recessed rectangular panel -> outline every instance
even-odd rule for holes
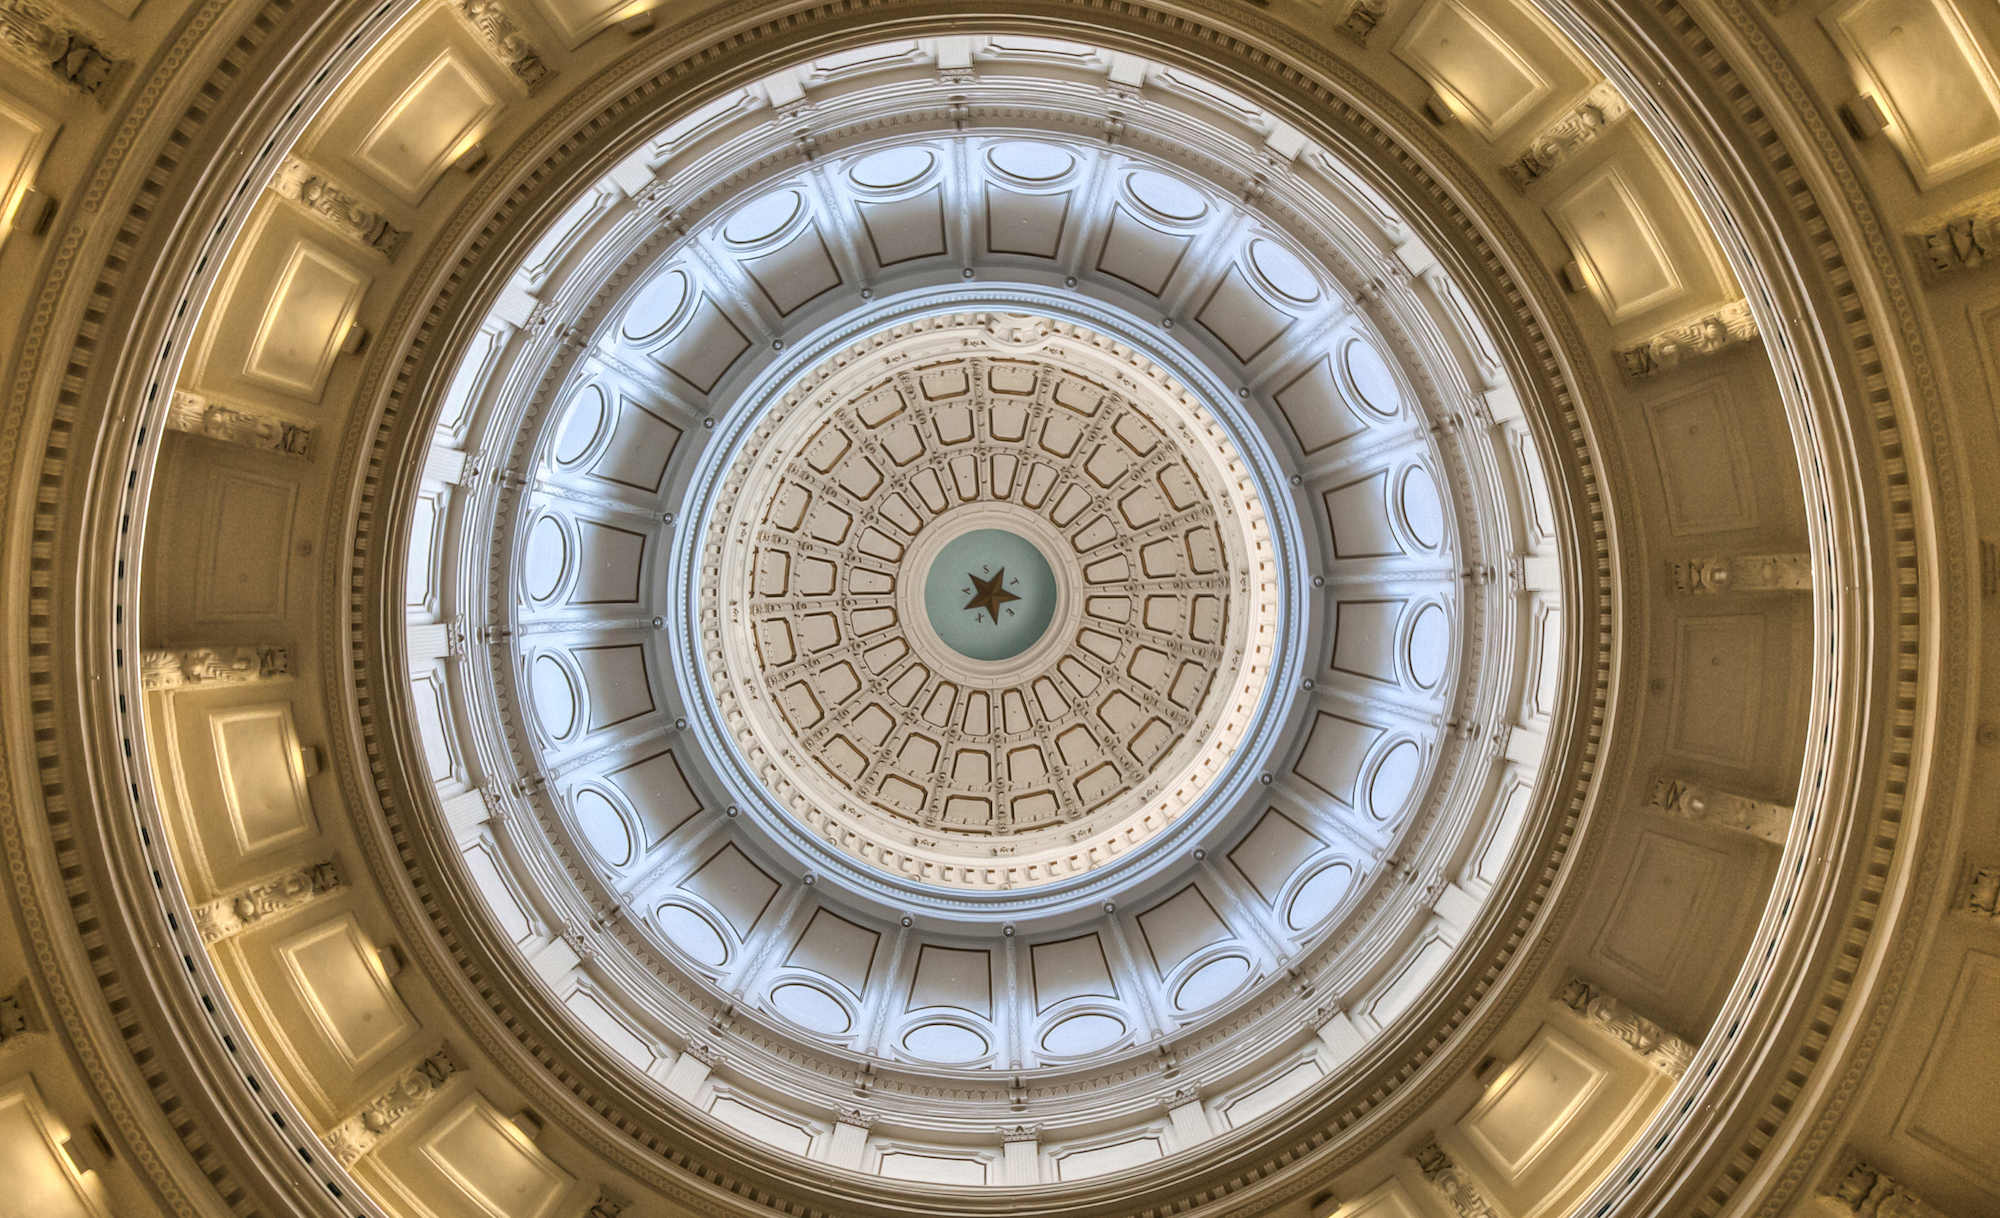
[[[764,872],[732,843],[715,854],[682,883],[681,887],[705,900],[725,916],[739,936],[746,936],[760,918],[779,888],[779,883]]]
[[[839,983],[858,996],[865,989],[880,941],[880,933],[850,921],[823,908],[817,910],[785,960],[786,966],[810,970]]]
[[[593,989],[579,988],[565,996],[564,1004],[583,1026],[620,1058],[641,1071],[649,1069],[657,1058],[652,1040],[638,1032],[618,1014]]]
[[[732,1094],[715,1097],[709,1111],[710,1115],[733,1128],[767,1144],[804,1156],[811,1152],[812,1134],[798,1123],[746,1103]]]
[[[1338,601],[1335,613],[1335,639],[1332,666],[1335,670],[1394,685],[1400,684],[1396,667],[1397,629],[1406,601],[1400,600],[1371,600]]]
[[[388,108],[363,139],[355,161],[411,204],[418,202],[459,154],[474,143],[503,105],[479,74],[449,48],[435,58]]]
[[[1162,1158],[1164,1153],[1163,1143],[1158,1137],[1147,1135],[1104,1146],[1067,1152],[1054,1159],[1058,1178],[1062,1181],[1080,1180],[1137,1166]]]
[[[535,7],[559,34],[568,48],[573,49],[633,11],[630,0],[535,0]],[[714,103],[717,108],[725,103]]]
[[[494,845],[481,839],[465,847],[463,857],[466,869],[478,889],[493,922],[517,945],[524,944],[535,935],[536,929],[525,902],[514,886],[504,866],[494,856]]]
[[[297,489],[295,482],[217,468],[210,477],[199,551],[196,557],[195,617],[206,622],[277,618],[284,616],[291,532]]]
[[[637,812],[645,831],[643,846],[649,850],[658,846],[667,836],[704,807],[687,780],[671,750],[657,753],[611,772],[606,777],[623,792]]]
[[[412,676],[410,688],[414,717],[429,772],[434,782],[443,782],[457,778],[461,773],[455,733],[450,712],[451,701],[444,686],[442,671],[435,668]]]
[[[419,494],[415,502],[410,533],[410,547],[406,568],[405,608],[427,609],[431,607],[438,587],[439,564],[441,560],[444,497],[441,493]]]
[[[1478,852],[1474,874],[1487,885],[1496,884],[1501,877],[1524,822],[1533,788],[1521,781],[1505,782],[1493,805],[1494,810],[1488,821],[1487,835]]]
[[[713,300],[705,296],[695,308],[692,319],[651,355],[655,360],[700,393],[707,394],[738,357],[750,346],[750,340]]]
[[[332,1046],[351,1069],[364,1068],[416,1032],[419,1025],[392,987],[375,956],[375,950],[351,914],[341,916],[285,943],[279,952],[305,1004]]]
[[[1383,729],[1323,711],[1317,713],[1310,733],[1293,770],[1296,775],[1349,807],[1355,804],[1355,784],[1369,749],[1383,733]]]
[[[1765,617],[1760,614],[1693,618],[1679,622],[1673,672],[1673,708],[1669,721],[1668,747],[1678,753],[1731,766],[1748,767],[1753,759],[1765,657]]]
[[[585,679],[589,708],[589,729],[594,731],[628,721],[655,709],[644,646],[639,643],[615,646],[580,647],[571,651]]]
[[[2000,1194],[2000,1088],[1994,1087],[1991,1064],[2000,1045],[2000,957],[1976,951],[1967,954],[1924,1062],[1924,1068],[1900,1118],[1900,1131],[1949,1160]]]
[[[1589,273],[1589,278],[1611,321],[1616,322],[1672,300],[1686,292],[1681,277],[1671,259],[1650,210],[1615,165],[1608,165],[1550,206],[1550,214]]]
[[[858,205],[877,265],[886,267],[923,257],[943,255],[947,249],[941,188],[935,187],[913,197],[887,202],[862,202]]]
[[[579,542],[578,573],[569,597],[571,604],[633,604],[639,600],[647,536],[634,531],[589,520],[580,520],[577,529]]]
[[[7,1214],[41,1218],[103,1218],[103,1213],[69,1163],[59,1141],[66,1133],[88,1138],[87,1132],[62,1130],[45,1104],[30,1074],[23,1073],[0,1092],[0,1181],[4,1181]]]
[[[1262,900],[1274,906],[1287,881],[1308,858],[1326,846],[1324,841],[1278,810],[1269,808],[1251,832],[1229,854],[1228,858]]]
[[[741,260],[741,265],[779,315],[789,315],[809,301],[840,285],[841,276],[816,224],[809,224],[806,229],[781,248],[771,253]]]
[[[1429,1218],[1431,1211],[1418,1205],[1401,1181],[1392,1177],[1374,1190],[1350,1202],[1338,1212],[1341,1218]]]
[[[1323,1071],[1317,1060],[1307,1060],[1297,1064],[1270,1080],[1259,1084],[1227,1104],[1223,1115],[1232,1128],[1242,1126],[1277,1108],[1309,1088],[1323,1076]]]
[[[308,400],[317,400],[370,280],[342,259],[315,243],[300,240],[292,247],[264,308],[243,372],[257,382]]]
[[[1412,1003],[1428,986],[1445,964],[1451,953],[1451,946],[1440,938],[1429,938],[1396,968],[1379,988],[1366,1011],[1378,1026],[1385,1026]]]
[[[1389,471],[1385,470],[1324,492],[1322,497],[1332,533],[1336,558],[1346,559],[1399,556],[1405,552],[1389,518],[1388,499]]]
[[[476,1205],[494,1218],[550,1218],[574,1179],[550,1160],[484,1099],[475,1095],[443,1120],[421,1145],[421,1153]]]
[[[1069,192],[1050,194],[1029,194],[989,184],[986,189],[988,249],[996,253],[1014,253],[1053,258],[1060,246],[1071,197]]]
[[[1304,453],[1313,454],[1365,431],[1368,424],[1347,402],[1340,390],[1332,364],[1332,358],[1329,354],[1316,361],[1272,394]]]
[[[1682,962],[1691,947],[1690,934],[1696,918],[1712,900],[1724,860],[1715,850],[1649,831],[1640,836],[1629,870],[1592,949],[1592,955],[1627,971],[1655,990],[1668,991],[1675,983]]]
[[[988,1019],[992,1013],[990,952],[983,950],[953,949],[926,944],[920,950],[906,1006],[909,1011],[940,1007],[960,1009]]]
[[[239,851],[247,855],[271,849],[316,833],[317,825],[298,755],[298,744],[289,703],[218,711],[208,716],[227,809]]]
[[[1037,1014],[1071,998],[1093,996],[1116,999],[1118,994],[1099,935],[1093,933],[1034,946],[1029,951]]]
[[[1459,1123],[1460,1130],[1512,1181],[1517,1181],[1562,1132],[1606,1078],[1606,1066],[1580,1046],[1545,1025],[1522,1054]]]
[[[1295,317],[1271,305],[1251,287],[1240,267],[1231,266],[1194,317],[1222,342],[1239,362],[1249,364],[1297,321]]]
[[[43,157],[59,126],[54,120],[12,97],[0,99],[0,222],[10,226],[14,223],[23,190],[32,184]]]
[[[1192,235],[1168,232],[1142,221],[1122,205],[1116,205],[1100,250],[1097,269],[1154,295],[1162,293],[1180,265],[1194,239]]]
[[[590,476],[652,494],[659,493],[669,461],[682,435],[681,430],[634,400],[620,397],[617,420],[611,438],[604,451],[589,471]]]
[[[1395,53],[1451,96],[1462,107],[1465,120],[1490,140],[1515,122],[1550,89],[1549,83],[1526,57],[1470,9],[1452,0],[1434,0],[1418,12],[1396,44]]]
[[[1846,51],[1859,62],[1892,119],[1888,134],[1902,145],[1920,184],[1926,186],[1986,161],[2000,149],[2000,86],[1993,59],[2000,47],[1990,43],[1982,48],[1973,17],[1984,12],[1988,38],[2000,33],[1990,13],[1991,0],[1856,0],[1828,14]]]
[[[1197,886],[1189,885],[1171,897],[1140,914],[1137,919],[1152,958],[1163,977],[1183,961],[1203,948],[1232,938],[1232,931]]]
[[[959,1186],[980,1186],[988,1183],[987,1164],[981,1159],[899,1151],[885,1151],[879,1158],[879,1174],[887,1178]]]
[[[1677,537],[1754,527],[1758,520],[1746,447],[1736,420],[1738,409],[1724,382],[1715,379],[1682,395],[1651,403],[1646,411],[1667,505],[1668,524]]]

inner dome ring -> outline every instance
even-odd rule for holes
[[[889,843],[862,824],[872,811],[820,781],[804,748],[775,756],[745,739],[728,672],[754,671],[764,659],[741,649],[719,670],[709,655],[696,664],[702,728],[718,732],[725,756],[743,763],[729,777],[748,779],[732,793],[769,831],[809,844],[810,853],[835,859],[864,890],[889,885],[896,901],[941,890],[988,897],[1032,887],[1047,900],[1085,899],[1109,882],[1124,886],[1171,854],[1167,843],[1239,802],[1276,737],[1270,718],[1272,673],[1293,672],[1303,661],[1285,623],[1298,583],[1279,554],[1301,552],[1292,511],[1269,511],[1272,457],[1252,461],[1244,452],[1261,441],[1255,426],[1230,418],[1231,395],[1187,353],[1139,338],[1139,324],[1102,303],[1083,304],[1034,286],[1010,285],[1004,289],[918,289],[881,301],[768,368],[717,428],[729,428],[690,484],[685,536],[703,538],[700,561],[676,566],[676,580],[695,572],[727,581],[732,546],[741,544],[746,523],[721,507],[739,501],[761,510],[778,491],[766,447],[784,447],[779,428],[818,429],[818,417],[792,415],[821,382],[852,385],[872,378],[848,367],[870,343],[891,345],[898,360],[927,343],[924,327],[956,326],[959,339],[1008,358],[1025,358],[1055,341],[1092,365],[1092,377],[1173,417],[1174,443],[1204,462],[1202,502],[1229,501],[1246,534],[1221,530],[1245,575],[1230,595],[1259,597],[1259,612],[1247,619],[1259,644],[1231,660],[1251,684],[1236,687],[1238,712],[1220,743],[1213,736],[1215,694],[1205,699],[1202,753],[1183,745],[1163,772],[1110,813],[1046,823],[1043,832],[1007,842],[1008,850],[953,848],[951,837],[921,829]],[[673,602],[696,615],[687,638],[727,638],[713,587],[677,582]],[[1272,544],[1273,521],[1289,523],[1290,545]],[[1241,565],[1254,550],[1261,561],[1256,582]],[[787,724],[782,710],[766,716],[766,726]],[[753,715],[772,701],[751,697]],[[779,774],[779,799],[769,794],[773,775]],[[1190,772],[1191,751],[1207,759]],[[739,469],[749,480],[731,487]]]

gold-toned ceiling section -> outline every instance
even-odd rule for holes
[[[1845,104],[1854,130],[1865,137],[1881,133],[1896,146],[1919,189],[1926,190],[2000,158],[2000,15],[1984,0],[1846,0],[1823,9],[1819,20],[1847,62],[1857,93]]]
[[[1470,7],[1454,0],[1393,5],[1359,5],[1355,11],[1378,16],[1382,28],[1366,31],[1368,45],[1382,47],[1421,78],[1431,94],[1426,106],[1433,121],[1458,123],[1501,152],[1500,168],[1508,181],[1540,208],[1561,239],[1570,287],[1592,297],[1609,323],[1622,371],[1641,376],[1756,334],[1755,324],[1695,204],[1617,91],[1531,6],[1511,1]]]
[[[1429,0],[1407,7],[1409,18],[1393,41],[1392,52],[1427,82],[1455,115],[1489,142],[1504,147],[1523,142],[1522,138],[1551,124],[1573,108],[1599,77],[1584,58],[1531,5],[1510,0],[1472,4],[1456,0]]]

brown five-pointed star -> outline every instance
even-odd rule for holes
[[[975,575],[968,575],[976,589],[976,594],[963,608],[976,611],[983,608],[997,625],[1000,605],[1021,599],[1018,595],[1005,591],[1001,586],[1005,576],[1004,566],[989,580],[981,580]]]

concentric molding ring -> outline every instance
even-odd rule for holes
[[[695,618],[674,639],[674,660],[683,682],[704,692],[691,720],[712,754],[732,759],[721,770],[732,800],[757,819],[760,827],[828,869],[838,869],[857,892],[875,895],[887,910],[913,909],[956,918],[977,910],[982,917],[1054,917],[1098,903],[1112,892],[1141,884],[1216,817],[1252,796],[1283,725],[1271,712],[1278,699],[1297,689],[1305,659],[1298,631],[1289,626],[1306,613],[1307,581],[1300,575],[1306,543],[1275,455],[1217,375],[1180,349],[1159,343],[1127,314],[1103,302],[1080,299],[1067,291],[1012,285],[1005,288],[936,287],[883,295],[868,309],[847,313],[819,333],[785,343],[786,357],[767,366],[722,420],[687,490],[688,510],[677,525],[667,602],[697,613],[704,599],[696,578],[716,557],[708,540],[716,527],[729,470],[755,445],[759,423],[804,372],[895,326],[951,315],[1022,314],[1045,316],[1105,336],[1133,354],[1121,358],[1158,369],[1168,383],[1187,386],[1230,455],[1241,462],[1248,493],[1242,510],[1252,511],[1269,546],[1270,573],[1261,580],[1271,590],[1277,615],[1270,637],[1269,679],[1262,683],[1249,728],[1205,782],[1197,812],[1164,819],[1143,859],[1123,860],[1115,870],[1060,876],[1025,892],[996,879],[987,890],[971,892],[911,881],[875,866],[861,866],[771,799],[761,778],[744,762],[728,729],[713,709],[722,694],[706,661],[681,649],[680,637],[701,638],[708,625]]]

